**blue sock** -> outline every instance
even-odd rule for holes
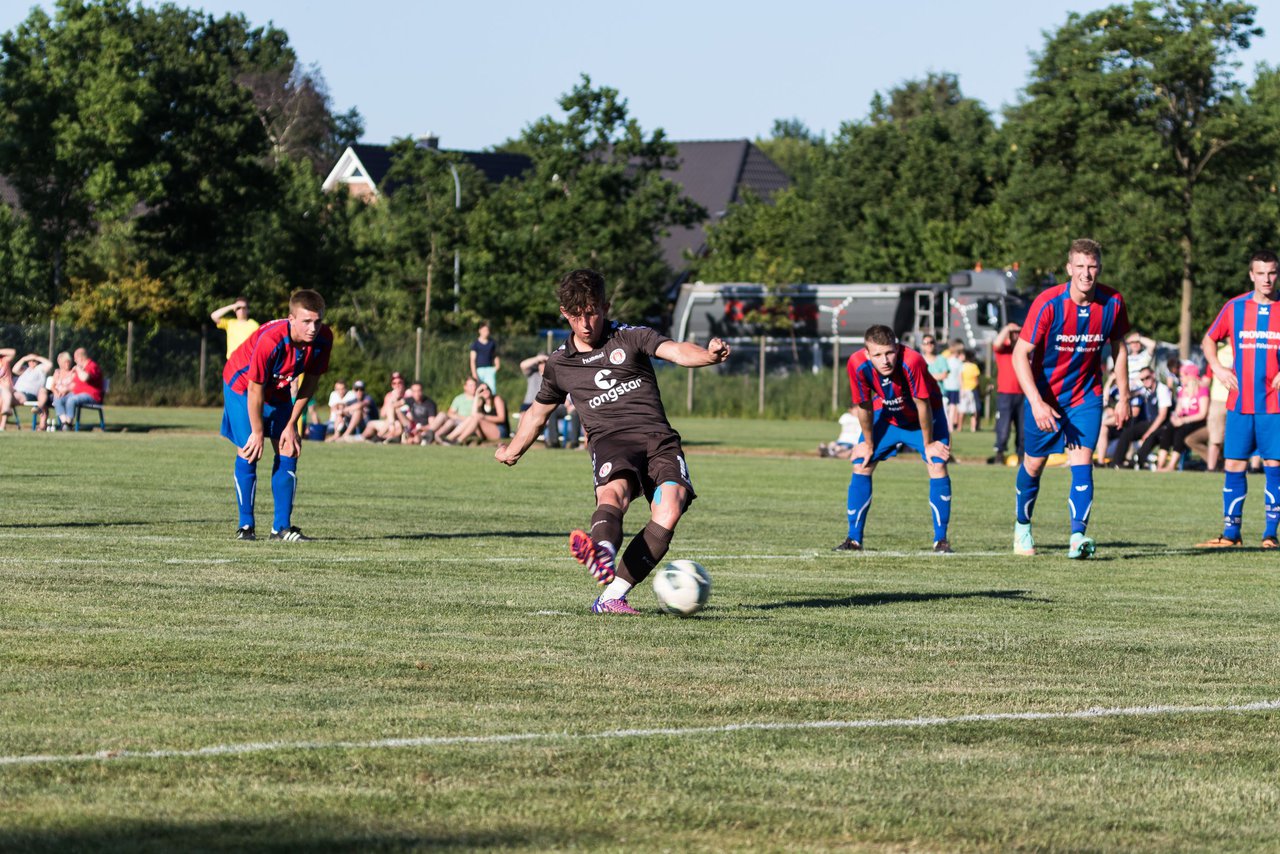
[[[237,494],[237,503],[239,514],[239,527],[254,526],[255,522],[254,511],[256,484],[256,463],[250,463],[243,458],[237,455],[234,462],[233,477]]]
[[[271,482],[274,505],[273,531],[282,531],[291,526],[291,517],[296,489],[297,458],[277,454],[274,459]]]
[[[1091,464],[1071,466],[1072,481],[1069,502],[1072,533],[1085,533],[1087,526],[1093,500],[1094,489],[1093,478],[1093,468]]]
[[[1265,481],[1265,522],[1264,537],[1275,537],[1280,526],[1280,467],[1264,467]]]
[[[1223,493],[1224,521],[1223,538],[1235,540],[1240,540],[1241,524],[1244,501],[1247,495],[1247,477],[1245,472],[1233,472],[1227,471],[1225,475]]]
[[[932,513],[935,542],[947,538],[947,533],[951,510],[951,482],[949,475],[941,478],[930,479],[930,505]]]
[[[1019,466],[1015,481],[1016,497],[1016,522],[1029,525],[1040,486],[1040,478],[1031,476],[1026,470],[1024,466]]]
[[[847,501],[848,527],[848,538],[859,543],[863,543],[863,532],[872,497],[872,476],[853,473],[848,490]]]

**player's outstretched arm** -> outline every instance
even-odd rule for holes
[[[495,453],[495,459],[509,466],[514,466],[542,432],[549,417],[557,409],[557,404],[549,404],[536,401],[521,414],[518,429],[509,444],[500,444]]]
[[[722,363],[728,358],[730,351],[729,345],[720,338],[712,338],[705,348],[691,342],[666,341],[654,351],[657,358],[685,367],[700,367]]]

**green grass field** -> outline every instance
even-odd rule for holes
[[[700,498],[681,525],[670,556],[701,560],[715,579],[710,608],[688,621],[658,615],[647,586],[632,595],[645,617],[595,618],[586,611],[596,589],[565,551],[566,532],[587,522],[592,507],[586,454],[535,449],[513,470],[493,462],[490,449],[306,445],[296,521],[316,544],[235,543],[230,445],[215,436],[215,411],[109,409],[109,434],[6,435],[0,562],[0,850],[387,850],[449,848],[665,850],[1280,850],[1280,706],[1226,709],[1280,698],[1280,557],[1253,548],[1199,555],[1188,545],[1218,532],[1221,479],[1214,475],[1100,472],[1092,527],[1100,553],[1089,563],[1065,559],[1067,472],[1047,473],[1037,513],[1038,558],[1011,555],[1012,470],[982,465],[991,434],[958,436],[951,556],[931,555],[924,467],[911,460],[881,466],[864,555],[829,553],[843,537],[847,463],[818,459],[811,449],[836,433],[830,423],[680,420]],[[1245,534],[1260,537],[1262,480],[1251,477]],[[266,479],[259,492],[260,531],[270,517]]]

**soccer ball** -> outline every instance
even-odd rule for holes
[[[694,561],[682,559],[668,562],[653,577],[653,589],[660,608],[663,612],[680,616],[690,616],[701,610],[707,602],[711,586],[710,576],[702,566]]]

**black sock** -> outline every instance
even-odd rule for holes
[[[642,531],[632,539],[616,569],[617,575],[635,585],[643,581],[668,552],[674,531],[661,526],[651,520]]]
[[[615,552],[620,548],[623,535],[623,513],[620,508],[609,505],[601,505],[596,508],[591,520],[590,536],[597,542],[607,542],[614,548]]]

